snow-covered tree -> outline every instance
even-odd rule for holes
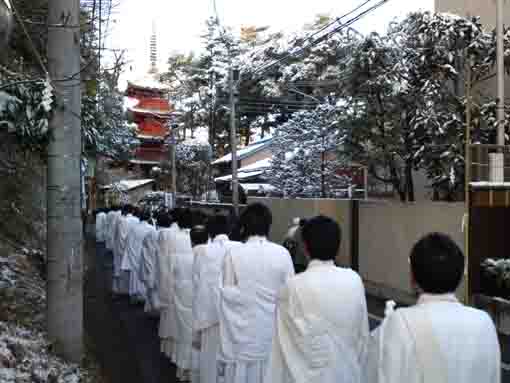
[[[100,86],[100,91],[97,97],[85,96],[82,99],[82,128],[85,144],[88,151],[106,156],[116,160],[125,160],[129,159],[139,142],[136,137],[136,124],[129,124],[124,113],[123,96],[114,88],[105,81],[101,81]]]
[[[210,183],[210,175],[209,171],[212,154],[210,145],[206,142],[195,140],[188,140],[180,143],[176,146],[176,163],[179,191],[183,193],[190,194],[195,198],[200,196],[207,191],[207,187]]]
[[[288,196],[293,197],[327,197],[335,195],[336,189],[348,187],[349,179],[336,173],[346,164],[340,160],[336,152],[341,142],[341,138],[336,119],[337,113],[335,108],[328,105],[321,105],[316,110],[297,112],[286,122],[276,128],[271,148],[273,156],[270,169],[266,175],[270,184]]]
[[[465,79],[468,67],[471,73],[473,93],[477,99],[471,105],[472,122],[471,129],[474,142],[485,143],[490,142],[496,126],[490,122],[492,107],[495,103],[493,96],[473,92],[479,85],[491,77],[496,58],[495,53],[496,45],[494,33],[486,32],[477,18],[464,18],[448,14],[433,14],[426,12],[411,14],[401,23],[393,28],[390,34],[396,43],[401,49],[408,87],[411,91],[409,99],[413,101],[409,120],[415,152],[413,159],[415,167],[425,170],[433,188],[436,199],[441,191],[447,199],[453,199],[456,192],[462,192],[464,183],[464,162],[466,119]],[[507,34],[505,45],[510,47],[510,41]]]

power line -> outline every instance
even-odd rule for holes
[[[49,76],[49,73],[40,54],[35,46],[35,44],[28,31],[25,24],[14,3],[15,2],[11,2],[11,6],[14,14],[23,31],[23,32],[29,43],[30,47],[34,54],[43,72],[46,76]]]
[[[255,75],[259,74],[260,76],[268,72],[268,70],[272,68],[276,65],[304,52],[308,49],[318,44],[324,40],[348,27],[365,16],[381,6],[389,0],[381,0],[373,6],[354,17],[350,19],[345,23],[336,28],[320,37],[316,39],[307,45],[301,48],[294,52],[290,52],[285,56],[267,65],[257,69],[250,73]]]

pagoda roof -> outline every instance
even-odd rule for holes
[[[159,116],[164,117],[170,116],[173,112],[172,110],[152,109],[147,108],[133,107],[134,108],[129,108],[130,111],[134,113],[142,114],[155,115]]]
[[[155,79],[153,75],[147,75],[140,78],[133,80],[128,80],[128,86],[134,87],[142,89],[152,90],[160,92],[166,92],[170,91],[170,87],[167,85],[162,83],[156,79]]]
[[[141,140],[152,141],[160,142],[165,140],[165,137],[161,136],[150,135],[146,134],[137,134],[137,138]]]

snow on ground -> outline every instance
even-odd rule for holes
[[[102,380],[97,373],[98,369],[92,364],[85,369],[75,365],[66,363],[52,353],[52,346],[48,341],[45,335],[45,307],[46,303],[45,282],[42,277],[44,260],[41,253],[25,249],[21,251],[13,251],[3,248],[0,243],[0,382],[5,383],[100,383]]]

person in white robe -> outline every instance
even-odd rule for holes
[[[258,383],[263,382],[271,349],[274,326],[275,307],[281,289],[294,274],[294,270],[290,253],[283,247],[267,240],[272,222],[271,212],[265,205],[257,203],[250,205],[244,210],[240,219],[241,233],[247,239],[246,243],[229,251],[225,258],[222,273],[219,299],[220,351],[218,357],[218,380],[227,383]]]
[[[159,291],[160,316],[159,327],[159,335],[161,346],[161,352],[163,353],[174,362],[173,358],[175,349],[176,323],[176,313],[174,299],[174,283],[173,279],[175,259],[176,243],[176,237],[179,231],[179,226],[174,220],[178,214],[178,210],[174,210],[172,216],[168,213],[162,213],[158,219],[158,223],[160,227],[158,241],[158,260],[159,268],[157,271],[157,283]]]
[[[319,216],[307,221],[302,229],[303,246],[305,256],[309,261],[306,271],[290,279],[282,292],[277,306],[276,327],[270,361],[265,379],[265,383],[306,383],[310,382],[333,383],[362,383],[362,371],[365,360],[365,350],[369,335],[368,317],[364,286],[359,275],[350,269],[337,267],[335,261],[341,242],[341,229],[335,221],[327,217]]]
[[[116,228],[117,219],[121,216],[121,211],[113,207],[108,213],[106,218],[105,237],[105,243],[106,247],[109,252],[113,252],[114,246],[114,239]]]
[[[107,217],[106,213],[106,209],[100,209],[96,215],[95,229],[96,233],[96,243],[103,247],[105,240],[106,218]]]
[[[128,238],[126,252],[122,262],[121,269],[129,273],[129,294],[132,299],[133,303],[145,302],[146,291],[145,286],[140,279],[140,271],[143,240],[147,234],[151,231],[151,226],[148,221],[150,220],[150,211],[145,211],[140,214],[140,222],[131,226],[130,232],[128,234]]]
[[[209,240],[209,236],[206,227],[202,224],[193,227],[190,233],[191,240],[193,251],[193,258],[192,289],[193,293],[192,308],[192,352],[191,375],[191,383],[200,383],[200,344],[197,345],[195,337],[196,333],[194,327],[194,314],[197,289],[197,281],[195,277],[196,257],[203,253]],[[203,221],[199,222],[203,224]]]
[[[207,244],[194,247],[193,282],[193,328],[194,348],[200,351],[199,356],[199,377],[200,383],[217,383],[217,358],[220,348],[218,307],[219,299],[219,282],[225,257],[228,252],[242,243],[230,241],[227,235],[230,231],[229,219],[226,215],[218,214],[208,219],[206,230],[212,240]]]
[[[158,254],[159,248],[158,239],[159,233],[156,227],[151,223],[150,229],[143,239],[142,244],[140,270],[140,279],[145,287],[145,302],[144,311],[149,315],[153,317],[159,317],[160,311],[158,282],[157,278],[159,267],[159,259]]]
[[[121,267],[123,259],[127,252],[128,236],[132,225],[136,225],[139,223],[139,219],[134,216],[135,209],[132,205],[127,205],[124,210],[125,215],[120,220],[117,226],[116,244],[114,250],[114,292],[120,295],[129,295],[129,272],[123,271]]]
[[[462,252],[453,240],[444,234],[432,233],[419,240],[411,251],[410,261],[412,282],[420,295],[417,304],[408,308],[393,310],[394,305],[388,303],[386,317],[380,327],[373,332],[368,356],[366,381],[372,383],[499,383],[501,378],[501,362],[500,347],[495,327],[488,314],[479,310],[465,306],[458,301],[455,294],[464,274],[465,261]]]
[[[175,354],[173,359],[178,368],[178,378],[187,381],[191,380],[191,374],[193,357],[192,342],[192,319],[193,285],[192,279],[193,271],[194,255],[191,242],[190,231],[193,221],[193,215],[190,209],[183,209],[178,218],[179,231],[176,237],[175,256],[175,260],[173,272],[174,289],[173,287],[176,316]]]

